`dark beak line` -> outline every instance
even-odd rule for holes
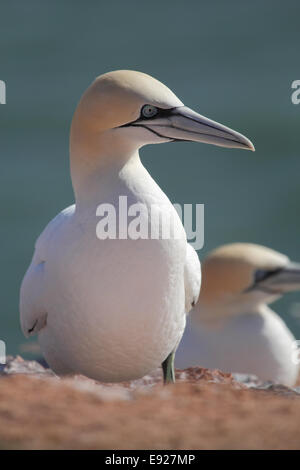
[[[133,126],[138,127],[142,127],[160,138],[170,142],[177,142],[181,141],[188,142],[195,141],[227,147],[237,147],[246,149],[255,150],[252,144],[247,138],[225,126],[211,120],[203,116],[184,106],[165,109],[157,108],[158,112],[155,116],[148,118],[142,115],[142,110],[139,117],[135,120],[117,127],[119,128]],[[176,125],[172,120],[175,115],[187,122],[191,121],[202,126],[199,130],[195,129],[187,128]],[[184,137],[177,136],[172,136],[164,135],[155,129],[162,127],[172,129],[181,133]],[[204,128],[211,129],[216,132],[203,132]],[[164,120],[162,125],[160,119]],[[187,136],[184,135],[187,132]]]
[[[269,293],[274,293],[274,290],[269,289],[268,287],[262,284],[264,281],[279,273],[283,271],[283,268],[276,268],[278,269],[271,270],[267,270],[260,272],[260,279],[256,279],[251,286],[244,290],[244,294],[245,293],[255,290],[260,290]]]
[[[139,126],[138,122],[139,123],[150,122],[155,122],[156,119],[159,119],[163,117],[167,117],[173,115],[175,110],[179,108],[169,108],[165,109],[159,108],[159,110],[158,114],[151,118],[147,119],[146,119],[141,115],[135,120],[117,127],[119,127],[119,128],[132,126],[134,125]],[[178,114],[180,113],[175,113]]]
[[[141,124],[135,124],[134,123],[135,127],[140,127],[144,128],[153,133],[159,137],[164,138],[162,139],[167,139],[171,141],[175,141],[178,139],[169,138],[171,137],[164,136],[158,132],[153,130],[153,129],[150,128],[145,125]],[[125,126],[120,126],[123,127]]]
[[[259,278],[254,280],[253,284],[249,288],[245,289],[244,293],[250,292],[254,290],[259,290],[268,293],[277,295],[283,295],[284,290],[279,287],[288,284],[300,283],[300,264],[296,263],[289,263],[288,265],[272,270],[258,271]],[[284,279],[284,275],[299,275],[299,281],[295,279]],[[268,280],[272,281],[273,277],[275,282],[267,284]],[[279,282],[276,283],[277,277]]]
[[[181,113],[176,111],[173,112],[169,114],[180,116],[192,121],[199,123],[207,127],[209,127],[215,130],[219,130],[218,128],[210,124],[203,122],[198,119],[194,118],[190,116],[187,116]],[[177,110],[179,108],[174,108],[174,110]],[[211,135],[209,134],[202,134],[205,135]],[[195,134],[197,134],[196,132]]]
[[[135,120],[118,127],[126,127],[131,126],[144,127],[151,131],[145,124],[141,124],[146,122],[153,123],[157,119],[164,117],[175,116],[180,116],[197,123],[199,123],[204,126],[208,127],[217,131],[219,131],[218,127],[212,125],[190,116],[185,115],[177,111],[180,107],[175,107],[177,108],[161,109],[157,115],[150,119],[145,119],[141,116]],[[224,138],[225,140],[229,140],[231,141],[241,143],[233,139]],[[181,130],[180,128],[172,125],[168,127],[171,127],[175,129]],[[204,135],[210,136],[211,134],[200,133]],[[197,132],[189,131],[191,133],[198,134]],[[164,138],[168,138],[167,136],[161,136]],[[186,109],[185,105],[181,107]],[[158,137],[161,134],[157,133]],[[172,140],[177,140],[176,138]],[[188,141],[188,140],[183,139],[183,140]]]
[[[153,133],[158,136],[164,139],[167,139],[173,142],[192,142],[192,140],[186,139],[180,139],[168,137],[161,134],[156,131],[153,130],[153,128],[150,128],[144,124],[137,124],[133,123],[135,124],[129,124],[121,126],[119,127],[126,127],[130,125],[134,125],[136,127],[142,127]],[[239,144],[240,145],[244,145],[246,149],[247,147],[248,146],[244,144],[237,140],[228,138],[222,136],[222,139],[230,142],[234,142]],[[175,126],[169,125],[171,126],[165,126],[175,129],[181,130],[181,129]],[[199,135],[199,133],[193,131],[189,131],[190,134]],[[201,135],[206,136],[211,136],[211,134],[209,134],[201,132]],[[219,130],[213,126],[212,126],[205,124],[206,125],[214,129]],[[134,121],[137,122],[139,121]]]

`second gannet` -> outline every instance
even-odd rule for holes
[[[300,289],[300,265],[290,261],[288,257],[273,250],[259,245],[243,243],[235,243],[220,247],[210,253],[202,263],[202,282],[200,298],[191,314],[192,327],[197,339],[194,362],[204,367],[220,369],[225,372],[248,373],[257,375],[261,380],[269,380],[289,386],[294,385],[299,373],[299,367],[295,358],[296,340],[282,319],[267,306],[286,292]]]
[[[186,236],[181,222],[173,206],[140,162],[138,151],[143,145],[181,140],[210,143],[220,146],[254,150],[253,146],[247,138],[232,130],[208,119],[187,108],[165,85],[143,73],[125,70],[111,72],[98,77],[83,95],[73,117],[70,141],[71,174],[76,204],[64,210],[51,221],[37,240],[34,255],[21,286],[20,306],[22,330],[26,336],[37,334],[44,355],[51,368],[59,374],[79,373],[100,381],[123,381],[141,377],[162,364],[165,382],[174,380],[174,354],[185,327],[185,314],[197,299],[200,286],[200,264],[187,245]],[[114,206],[118,216],[123,218],[118,205],[120,196],[127,197],[129,205],[142,204],[148,208],[155,204],[159,209],[161,218],[174,218],[174,236],[169,238],[137,239],[130,238],[100,239],[96,237],[97,209],[101,203]]]

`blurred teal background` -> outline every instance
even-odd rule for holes
[[[7,84],[7,105],[0,105],[0,149],[1,155],[0,190],[1,212],[1,309],[0,338],[6,341],[8,352],[29,355],[21,345],[25,342],[19,327],[18,299],[20,282],[31,258],[35,239],[50,219],[59,211],[73,202],[68,159],[68,134],[73,111],[82,93],[96,76],[110,70],[123,68],[144,71],[163,81],[190,107],[211,118],[242,132],[255,143],[256,153],[214,147],[206,145],[181,143],[147,147],[141,151],[143,163],[174,203],[205,203],[205,247],[199,252],[200,258],[217,245],[235,241],[249,241],[264,244],[287,254],[293,259],[300,261],[300,185],[299,181],[300,161],[300,107],[291,103],[291,82],[299,78],[300,6],[298,1],[276,1],[272,0],[241,2],[232,0],[143,2],[139,1],[38,1],[0,2],[0,78]],[[284,318],[296,336],[300,339],[300,319],[290,314],[292,304],[300,301],[300,292],[279,300],[275,308]]]

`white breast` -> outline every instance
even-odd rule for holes
[[[75,371],[96,379],[110,381],[131,379],[142,376],[158,366],[177,345],[183,333],[185,325],[185,303],[184,268],[186,252],[185,235],[179,217],[176,223],[176,231],[182,235],[176,240],[99,240],[96,236],[96,204],[91,204],[75,211],[73,207],[51,222],[39,240],[37,247],[45,261],[43,277],[44,281],[43,298],[39,307],[47,316],[46,325],[39,331],[39,340],[46,359],[53,368],[59,372]],[[131,202],[159,203],[163,212],[174,211],[173,207],[142,166],[135,184],[122,181],[104,198],[103,191],[98,202],[115,203],[116,194],[128,195]],[[20,303],[28,306],[29,288],[24,287]],[[36,287],[31,288],[31,298],[36,296]],[[34,262],[29,271],[35,270]]]
[[[266,307],[261,313],[251,313],[233,317],[218,325],[201,323],[192,317],[193,312],[191,312],[192,328],[188,328],[179,351],[177,364],[180,366],[195,365],[211,368],[217,368],[227,372],[236,372],[254,374],[263,380],[269,380],[290,386],[294,385],[298,376],[299,366],[292,361],[295,350],[295,338],[281,319],[275,312]],[[185,347],[190,350],[184,353]]]

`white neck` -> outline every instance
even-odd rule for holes
[[[135,165],[141,165],[138,150],[135,142],[120,136],[112,130],[100,133],[96,133],[93,129],[86,128],[78,126],[76,122],[72,124],[70,144],[70,153],[71,175],[76,202],[76,206],[86,204],[98,198],[114,186],[120,175],[130,169]]]
[[[225,302],[221,304],[217,303],[214,305],[208,305],[203,302],[199,301],[194,309],[195,311],[193,317],[196,322],[201,322],[209,324],[223,323],[227,321],[231,318],[241,316],[248,314],[263,314],[267,311],[272,312],[272,311],[266,303],[261,301],[255,302],[252,301],[246,302],[241,305],[241,302],[233,303],[232,302],[227,304]]]

